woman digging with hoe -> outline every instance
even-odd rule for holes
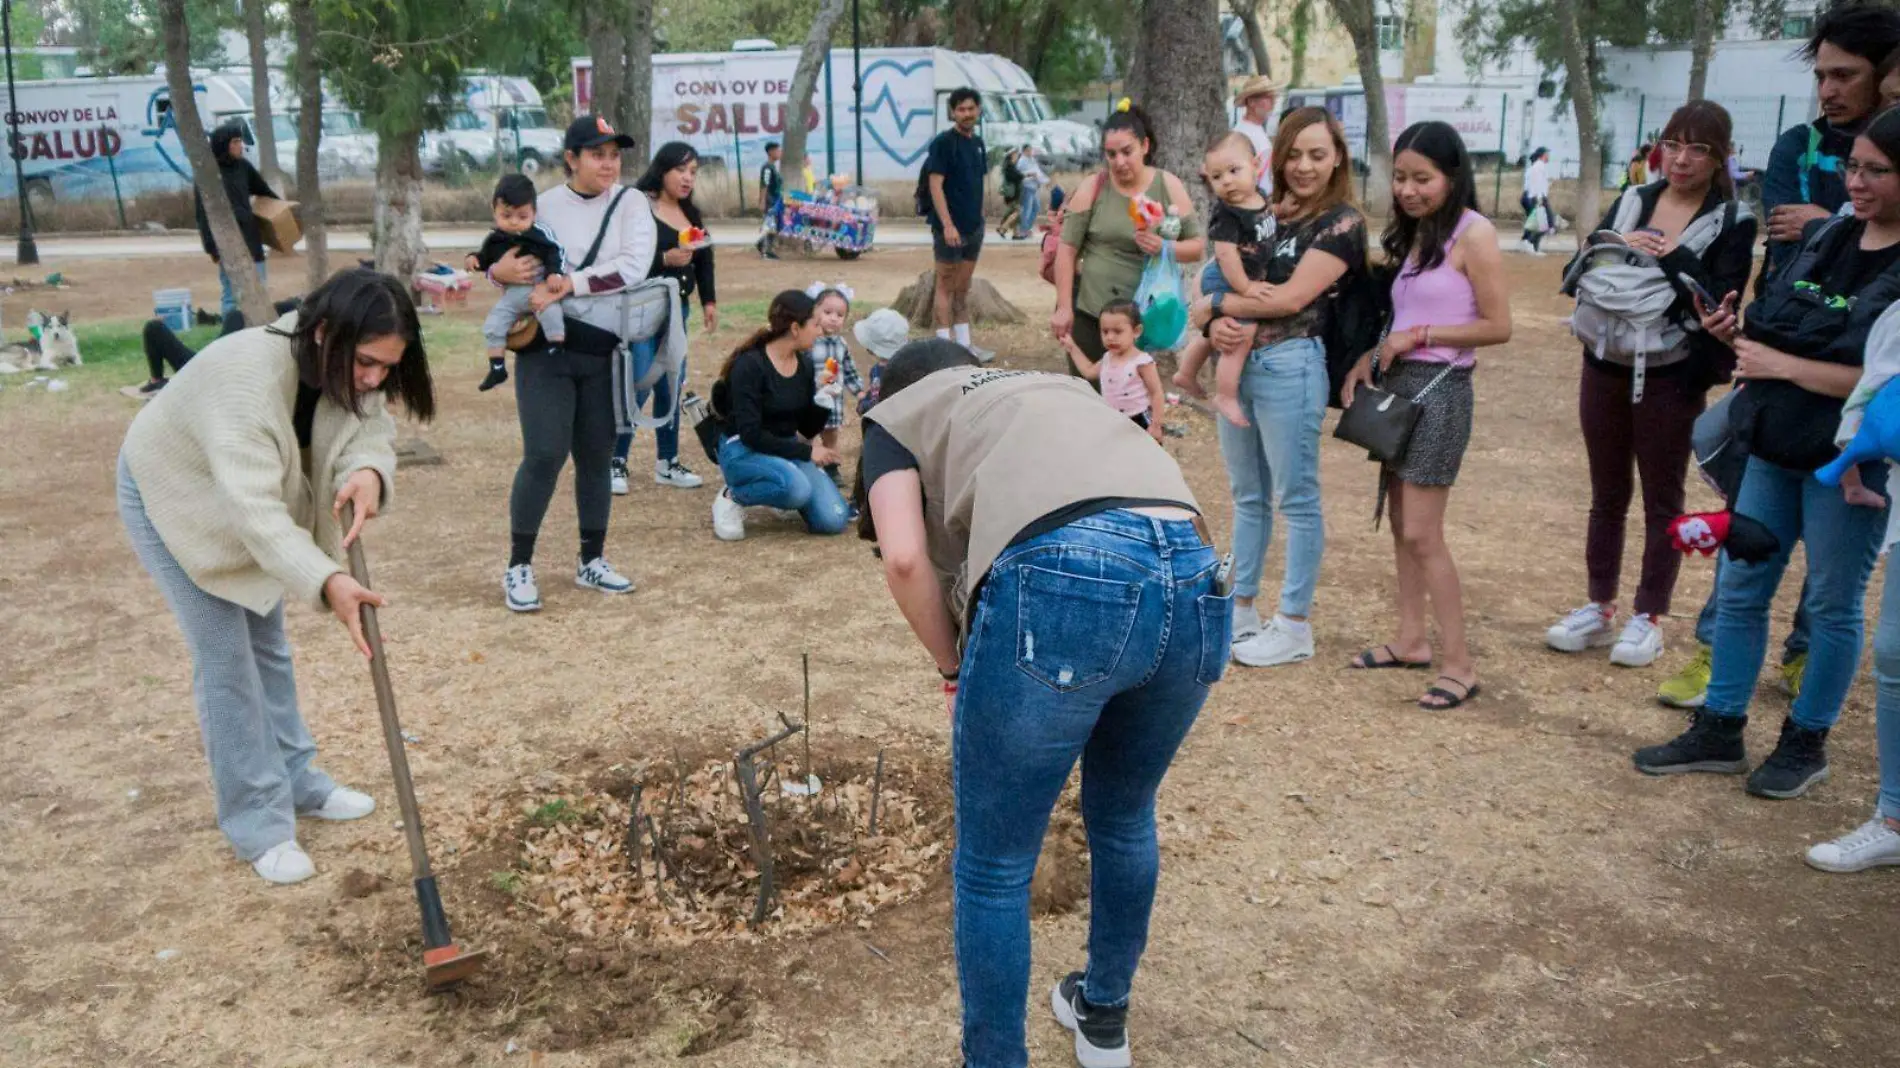
[[[347,628],[359,652],[370,656],[359,609],[387,600],[356,582],[337,560],[392,495],[394,426],[385,401],[398,397],[411,416],[426,421],[434,415],[432,385],[414,306],[401,285],[389,276],[358,268],[337,274],[274,324],[221,337],[196,356],[134,419],[119,456],[116,497],[134,549],[176,617],[191,653],[198,718],[211,771],[218,823],[238,854],[270,883],[293,884],[313,876],[315,867],[296,841],[296,816],[343,821],[369,815],[376,807],[368,795],[338,785],[314,766],[315,746],[301,717],[283,621],[286,598],[327,608]],[[355,521],[344,531],[342,516],[353,505]]]
[[[1074,1033],[1077,1057],[1086,1068],[1124,1068],[1131,1063],[1125,1025],[1131,981],[1146,942],[1159,868],[1155,791],[1228,658],[1231,600],[1190,491],[1174,461],[1146,433],[1074,377],[981,369],[966,348],[935,338],[904,346],[886,367],[879,404],[868,414],[857,487],[861,536],[878,544],[891,594],[940,671],[951,712],[957,848],[954,869],[954,935],[963,1007],[963,1062],[967,1068],[1025,1068],[1025,1005],[1031,976],[1029,887],[1050,814],[1077,759],[1082,761],[1081,803],[1092,859],[1091,921],[1087,967],[1057,981],[1050,997],[1057,1021]]]

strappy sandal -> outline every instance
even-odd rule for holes
[[[1420,708],[1429,711],[1445,711],[1457,708],[1478,696],[1481,691],[1481,686],[1476,680],[1468,684],[1448,675],[1440,674],[1436,680],[1450,681],[1465,691],[1462,696],[1437,685],[1430,687],[1417,703]],[[1433,698],[1444,703],[1431,703]]]
[[[1379,670],[1390,669],[1423,670],[1429,669],[1433,662],[1429,659],[1422,661],[1415,661],[1399,658],[1391,646],[1389,644],[1363,650],[1349,665],[1349,669],[1358,670]],[[1385,659],[1377,658],[1380,653],[1385,655]]]

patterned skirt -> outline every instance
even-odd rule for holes
[[[1455,484],[1470,437],[1474,406],[1471,368],[1452,369],[1418,401],[1423,410],[1411,436],[1403,462],[1393,471],[1402,481],[1419,486],[1449,486]],[[1443,364],[1402,360],[1384,375],[1380,386],[1393,394],[1413,399],[1445,369]]]

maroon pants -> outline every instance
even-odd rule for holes
[[[1645,529],[1641,571],[1633,610],[1658,616],[1667,615],[1682,556],[1673,549],[1667,527],[1683,510],[1693,424],[1704,408],[1705,392],[1691,384],[1693,374],[1649,375],[1641,402],[1631,404],[1631,379],[1607,372],[1585,361],[1580,386],[1580,416],[1589,464],[1592,491],[1586,541],[1586,560],[1590,601],[1609,605],[1618,599],[1627,517],[1637,475],[1641,479]]]

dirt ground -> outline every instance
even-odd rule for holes
[[[70,393],[0,392],[9,461],[0,466],[0,594],[12,606],[0,674],[0,1064],[502,1065],[658,1065],[684,1056],[730,1068],[955,1066],[959,1018],[943,868],[923,893],[828,934],[676,946],[634,937],[582,940],[521,898],[493,831],[567,783],[675,753],[726,754],[801,713],[800,653],[811,654],[814,763],[864,765],[882,747],[915,798],[944,797],[947,726],[929,665],[886,595],[867,545],[813,538],[764,518],[736,545],[711,538],[711,488],[679,492],[640,478],[617,504],[608,553],[641,587],[611,600],[561,581],[574,525],[571,495],[559,494],[541,540],[545,612],[513,617],[498,602],[517,434],[508,393],[479,394],[474,308],[431,326],[442,416],[426,433],[447,463],[403,472],[394,508],[367,539],[378,585],[392,596],[389,654],[426,817],[459,940],[497,952],[489,972],[452,997],[422,995],[408,873],[367,673],[327,616],[290,613],[306,713],[330,773],[375,795],[383,810],[356,824],[302,826],[318,877],[274,890],[233,860],[214,825],[190,697],[190,665],[167,610],[128,550],[113,507],[112,462],[133,404],[109,391],[139,375],[89,375]],[[1900,953],[1900,875],[1824,876],[1803,866],[1799,851],[1862,820],[1873,802],[1872,687],[1862,673],[1834,738],[1834,780],[1796,803],[1754,801],[1730,777],[1643,778],[1628,753],[1679,728],[1652,691],[1689,648],[1689,617],[1709,587],[1708,561],[1686,563],[1665,663],[1639,672],[1545,650],[1543,628],[1583,598],[1584,463],[1574,411],[1577,352],[1564,333],[1554,260],[1511,256],[1518,338],[1482,356],[1476,434],[1454,499],[1451,538],[1463,575],[1486,692],[1470,707],[1442,715],[1416,709],[1417,673],[1347,674],[1346,658],[1391,636],[1391,542],[1372,528],[1373,472],[1353,448],[1324,445],[1328,554],[1315,613],[1320,655],[1304,666],[1233,671],[1213,695],[1161,795],[1163,882],[1130,1023],[1138,1063],[1153,1066],[1776,1066],[1888,1064],[1900,1040],[1891,970]],[[925,254],[904,249],[847,264],[722,257],[722,290],[731,305],[821,277],[850,280],[863,315],[916,276]],[[65,264],[79,326],[140,313],[157,284],[215,285],[207,263]],[[1069,901],[1037,920],[1029,1036],[1035,1065],[1072,1064],[1067,1035],[1049,1019],[1040,992],[1082,959],[1088,905]],[[1222,531],[1230,520],[1212,422],[1183,409],[1169,445]],[[1039,322],[1052,305],[1029,248],[986,250],[982,271]],[[1054,368],[1058,351],[1035,326],[978,334],[1013,366]],[[698,387],[745,327],[735,322],[693,344]],[[1769,747],[1786,702],[1764,684],[1749,742]],[[272,289],[294,292],[302,264],[280,260]]]

